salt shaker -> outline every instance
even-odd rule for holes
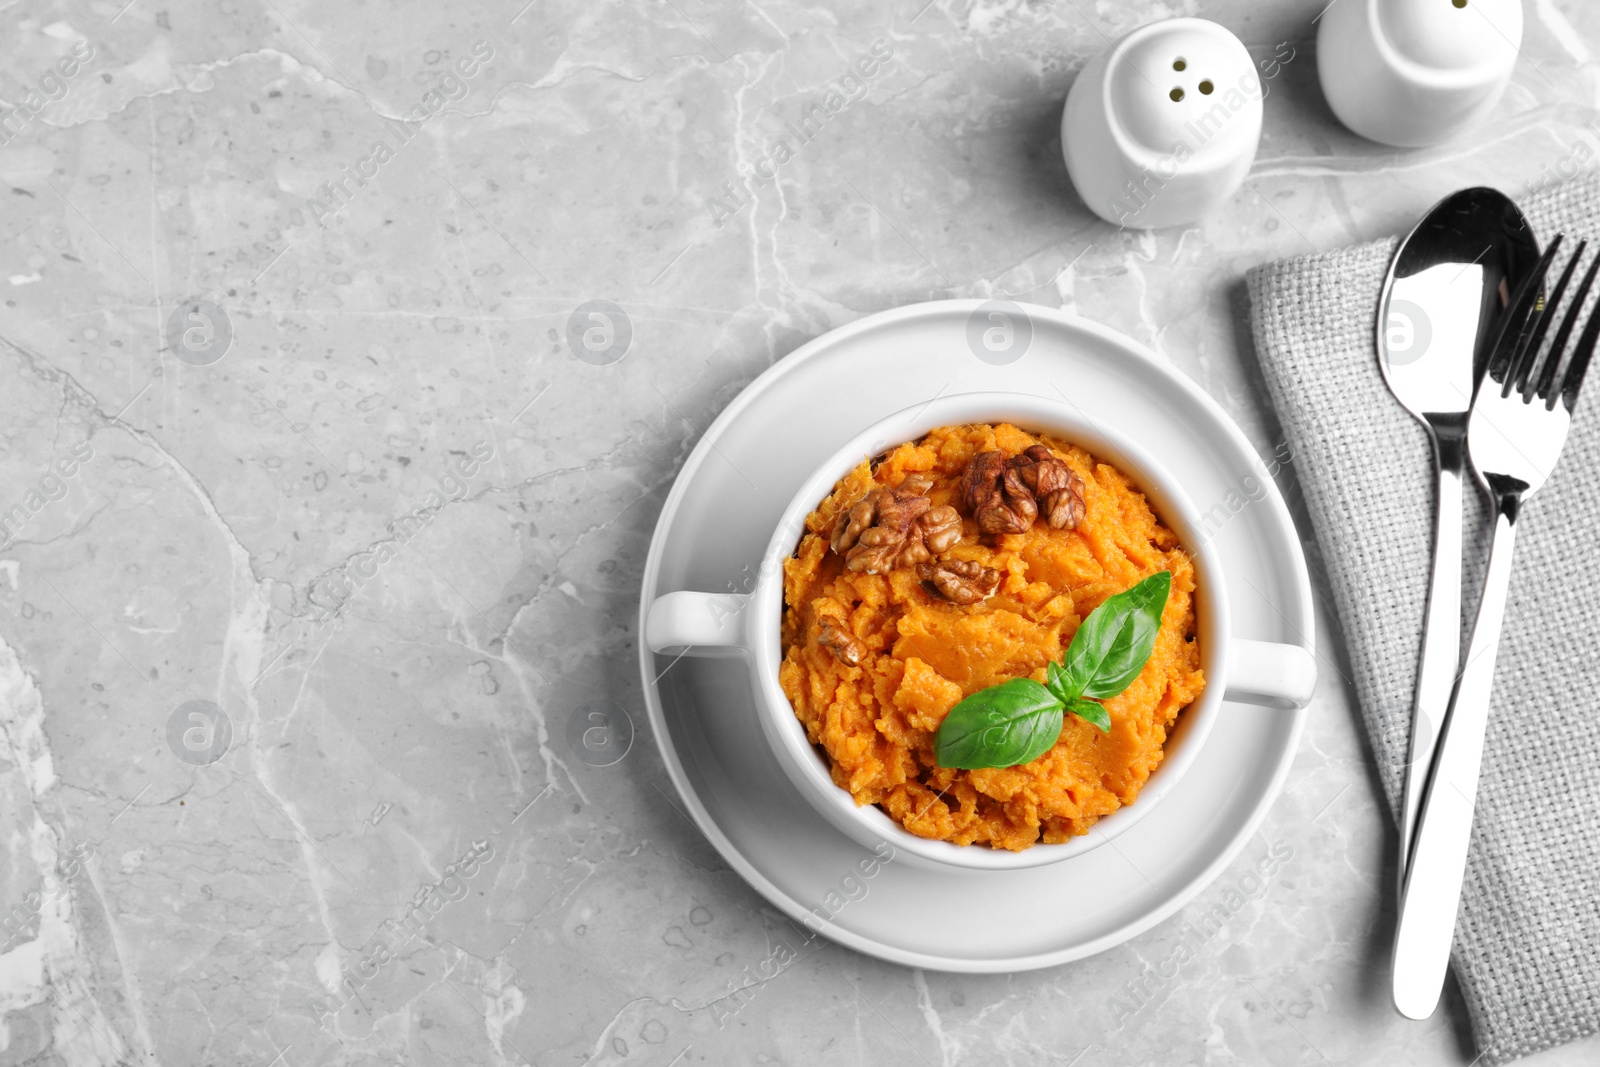
[[[1242,43],[1223,26],[1199,18],[1176,18],[1150,23],[1131,32],[1086,65],[1068,93],[1061,124],[1062,149],[1069,175],[1089,209],[1108,221],[1137,228],[1158,228],[1192,222],[1233,195],[1247,175],[1260,140],[1263,90],[1252,60]]]
[[[1509,82],[1522,37],[1523,15],[1520,0],[1335,0],[1318,21],[1317,61],[1322,90],[1336,116],[1351,130],[1368,139],[1399,147],[1419,147],[1444,142],[1486,115],[1495,106]]]

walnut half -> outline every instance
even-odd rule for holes
[[[999,571],[982,565],[976,561],[941,561],[919,564],[917,573],[931,591],[956,604],[967,605],[986,599],[997,591],[1000,580]]]
[[[933,507],[926,494],[934,479],[922,473],[907,476],[897,488],[876,488],[837,517],[830,539],[832,550],[846,557],[846,569],[879,575],[895,568],[915,566],[945,551],[961,539],[960,514],[948,506]]]
[[[839,629],[830,621],[823,624],[818,639],[819,646],[828,650],[841,662],[850,666],[859,666],[867,651],[866,646],[858,639],[846,631]]]
[[[1086,511],[1083,481],[1067,464],[1041,445],[1034,445],[1010,461],[1032,493],[1049,525],[1057,529],[1074,529],[1084,516]],[[1025,465],[1017,462],[1025,457],[1032,462]]]
[[[983,532],[993,534],[1014,534],[1028,531],[1042,510],[1048,524],[1054,529],[1074,528],[1085,514],[1084,483],[1066,464],[1042,445],[1033,445],[1022,453],[1007,459],[998,451],[977,453],[969,462],[962,479],[962,498]]]
[[[946,506],[932,507],[925,515],[919,518],[918,523],[926,548],[935,556],[943,554],[961,540],[961,521],[959,513],[954,507]]]
[[[988,451],[973,456],[964,472],[961,484],[962,501],[975,518],[981,532],[993,534],[1023,533],[1030,529],[1037,512],[1035,500],[1019,478],[1007,479],[1008,472],[1006,460],[999,451]]]

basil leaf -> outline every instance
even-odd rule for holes
[[[1047,665],[1047,688],[1065,705],[1075,699],[1077,694],[1072,691],[1071,684],[1064,667],[1058,661],[1049,661]]]
[[[1072,714],[1090,723],[1104,732],[1109,732],[1110,726],[1110,718],[1107,710],[1104,705],[1093,701],[1079,698],[1068,701],[1066,710]]]
[[[970,769],[1010,767],[1032,761],[1052,748],[1063,727],[1063,704],[1045,686],[1028,678],[1015,678],[972,694],[956,705],[943,720],[935,736],[935,758],[940,767]]]
[[[1067,700],[1085,696],[1102,700],[1121,693],[1139,676],[1152,651],[1170,589],[1171,573],[1164,571],[1148,577],[1126,591],[1107,598],[1083,621],[1065,655],[1061,686],[1051,688]]]
[[[1111,719],[1105,707],[1096,701],[1120,694],[1138,677],[1151,655],[1171,586],[1171,572],[1160,572],[1105,600],[1083,620],[1061,663],[1052,661],[1046,666],[1047,685],[1018,677],[970,695],[951,709],[935,735],[935,759],[940,767],[967,769],[1011,767],[1036,760],[1054,745],[1064,724],[1064,710],[1109,733]]]

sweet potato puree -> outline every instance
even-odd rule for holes
[[[1193,607],[1194,567],[1175,534],[1158,520],[1143,496],[1118,469],[1065,442],[1000,424],[944,427],[892,450],[875,465],[863,460],[810,515],[795,555],[785,562],[782,685],[809,737],[829,756],[833,780],[862,804],[878,804],[909,831],[924,838],[1018,850],[1083,834],[1100,818],[1133,801],[1162,758],[1165,740],[1180,711],[1200,696],[1204,683]],[[1069,714],[1055,747],[1028,764],[1010,768],[963,770],[935,766],[934,733],[953,705],[981,688],[1023,675],[1044,683],[1046,662],[1059,659],[1084,617],[1104,599],[1163,569],[1174,576],[1153,654],[1134,684],[1105,702],[1112,724],[1108,734]],[[908,565],[877,574],[846,570],[844,559],[829,546],[836,517],[877,487],[894,487],[918,471],[932,476],[931,503],[961,510],[962,538],[943,555],[950,561],[975,561],[1000,573],[1000,585],[990,597],[963,607],[940,596]],[[960,478],[971,456],[996,449],[1009,456],[1043,443],[1083,480],[1084,515],[1073,529],[1055,529],[1040,520],[1022,534],[984,534],[961,506]],[[859,665],[852,666],[818,639],[825,624],[858,641]]]

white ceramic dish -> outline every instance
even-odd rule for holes
[[[1143,348],[1105,328],[1056,310],[964,300],[915,305],[870,316],[816,339],[759,376],[712,424],[691,454],[663,507],[645,567],[640,622],[658,594],[681,589],[752,591],[774,528],[799,487],[855,432],[920,397],[991,390],[1057,395],[1106,424],[1149,426],[1140,443],[1196,500],[1228,583],[1236,636],[1312,646],[1313,608],[1303,555],[1287,510],[1246,439],[1210,398]],[[880,862],[815,811],[783,771],[759,725],[752,675],[740,659],[659,656],[640,644],[640,662],[650,726],[685,809],[730,866],[781,912],[850,948],[907,965],[952,971],[999,972],[1055,965],[1112,947],[1168,917],[1209,883],[1243,847],[1283,785],[1306,713],[1224,703],[1198,758],[1165,800],[1109,847],[1040,868],[988,874]],[[804,423],[805,435],[773,432]]]
[[[886,842],[909,863],[934,868],[947,866],[984,871],[1017,870],[1067,860],[1122,834],[1161,803],[1193,763],[1224,699],[1291,708],[1309,701],[1316,679],[1315,659],[1300,646],[1238,640],[1231,633],[1230,595],[1216,554],[1204,540],[1202,519],[1180,484],[1127,433],[1086,416],[1065,399],[1016,393],[985,392],[950,395],[910,406],[866,428],[833,453],[799,488],[779,521],[758,568],[756,589],[750,593],[666,592],[656,599],[646,616],[645,642],[659,653],[719,654],[730,648],[741,651],[756,680],[756,710],[766,737],[791,781],[824,818],[868,850]],[[830,778],[828,757],[811,743],[780,686],[783,561],[793,555],[810,511],[860,461],[944,425],[1003,422],[1065,439],[1116,465],[1140,486],[1160,517],[1176,532],[1196,565],[1198,630],[1207,685],[1202,697],[1184,711],[1165,747],[1165,757],[1133,803],[1098,821],[1095,834],[1015,852],[923,839],[908,832],[875,805],[860,806]]]

